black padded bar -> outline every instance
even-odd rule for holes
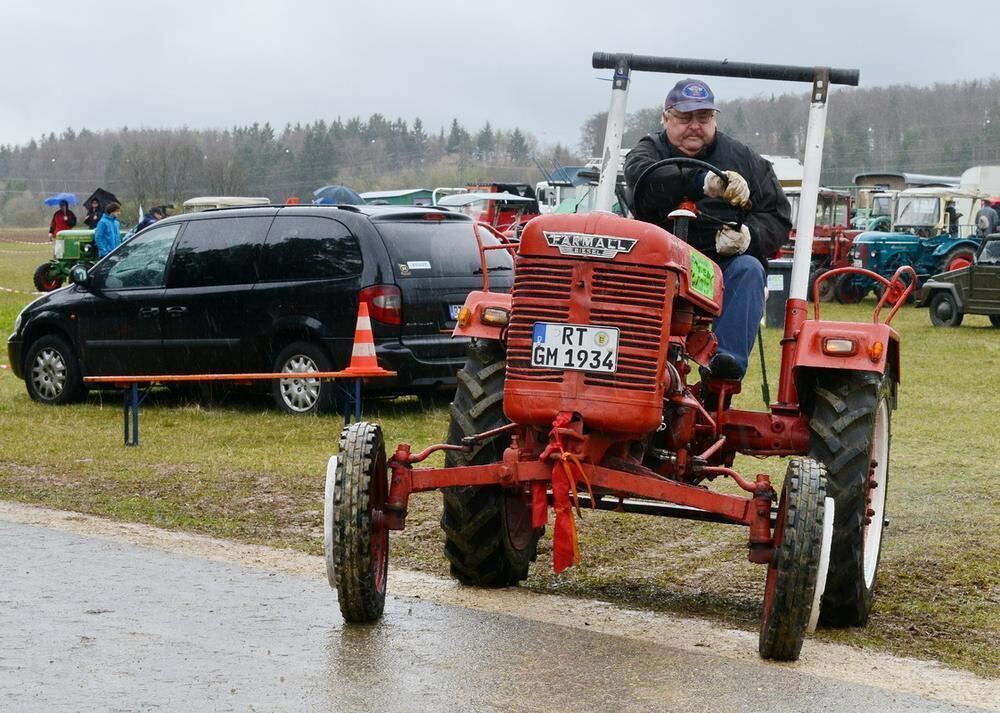
[[[625,60],[630,69],[640,71],[701,75],[705,75],[813,83],[818,70],[828,69],[830,84],[858,86],[860,71],[856,69],[840,69],[722,61],[594,52],[591,65],[596,69],[615,69],[621,60]]]

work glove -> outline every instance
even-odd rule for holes
[[[748,248],[751,240],[749,227],[744,224],[738,230],[728,227],[724,227],[717,232],[716,239],[716,251],[718,255],[723,256],[735,255],[744,253]]]
[[[722,198],[734,206],[748,208],[750,203],[750,189],[745,179],[738,173],[734,171],[724,171],[728,181],[728,185],[724,185],[723,179],[709,170],[704,181],[703,191],[706,196],[714,198]]]

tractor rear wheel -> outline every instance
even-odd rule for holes
[[[530,563],[536,559],[537,542],[545,528],[532,528],[531,508],[521,489],[510,489],[497,486],[466,486],[442,489],[443,509],[441,525],[445,535],[445,554],[449,561],[451,574],[463,584],[490,587],[511,586],[526,578]],[[458,373],[458,385],[454,400],[450,406],[451,417],[447,443],[458,444],[466,437],[505,425],[507,421],[503,412],[503,392],[506,369],[504,345],[496,341],[474,340],[469,348],[466,364]],[[479,443],[471,453],[447,452],[446,467],[491,464],[499,461],[510,442],[509,435],[504,434]]]
[[[894,382],[890,373],[844,371],[820,375],[815,391],[815,400],[810,420],[810,455],[827,466],[828,494],[835,500],[835,519],[825,591],[821,603],[820,624],[833,627],[860,626],[867,622],[872,607],[884,524],[889,462],[891,410],[894,406]]]
[[[1000,328],[1000,315],[989,315],[989,319],[991,324],[994,328]]]
[[[940,264],[941,271],[950,271],[966,267],[970,265],[974,262],[974,251],[968,247],[961,247],[948,252]]]
[[[964,315],[961,311],[954,297],[951,293],[944,291],[938,291],[931,299],[929,303],[929,316],[933,325],[939,327],[957,327],[961,325]]]
[[[36,289],[41,292],[47,292],[52,291],[60,287],[63,282],[62,278],[53,275],[51,269],[51,264],[47,262],[38,266],[33,275],[33,282]]]
[[[844,274],[837,278],[834,287],[834,295],[837,301],[843,304],[855,304],[861,301],[868,292],[868,288],[860,286],[851,274]]]
[[[372,622],[380,618],[384,610],[388,559],[388,530],[382,517],[382,509],[388,498],[387,463],[383,436],[379,425],[360,422],[344,427],[339,438],[340,453],[328,469],[324,508],[324,542],[326,553],[328,580],[336,589],[341,612],[346,622]]]
[[[826,489],[823,466],[811,459],[792,459],[788,464],[774,531],[774,553],[768,566],[759,642],[759,653],[764,658],[783,661],[792,661],[798,658],[809,621],[818,574],[822,542]]]

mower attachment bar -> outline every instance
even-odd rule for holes
[[[812,83],[820,70],[828,71],[830,84],[855,86],[859,84],[860,71],[856,69],[841,69],[814,67],[707,60],[612,53],[594,52],[592,58],[592,66],[596,69],[616,69],[623,61],[630,70],[669,73],[721,76]]]

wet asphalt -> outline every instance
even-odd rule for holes
[[[977,710],[877,688],[832,680],[761,663],[749,663],[584,630],[390,595],[383,620],[375,625],[345,626],[323,572],[312,578],[271,572],[0,519],[0,709],[3,713],[75,711],[399,711],[406,712],[561,711],[807,712],[816,711],[943,712]]]

